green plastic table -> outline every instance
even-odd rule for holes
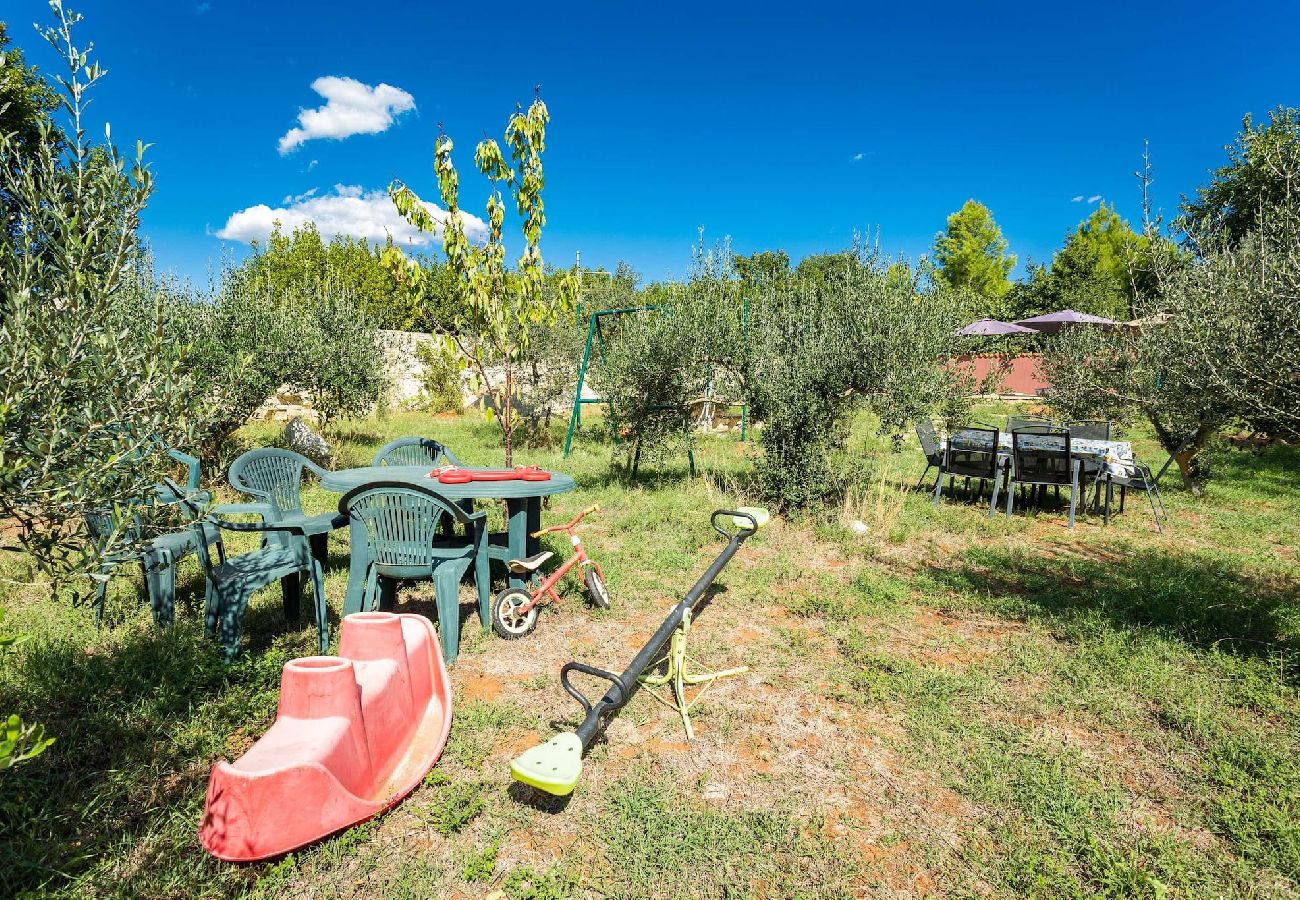
[[[445,484],[428,476],[430,465],[416,466],[372,466],[332,471],[321,478],[321,486],[326,490],[341,494],[364,484],[386,481],[413,485],[433,490],[453,501],[468,499],[501,499],[507,503],[508,525],[506,535],[492,535],[505,541],[490,544],[489,552],[492,557],[503,561],[527,557],[539,551],[539,541],[530,535],[541,528],[541,497],[573,491],[577,485],[571,476],[556,472],[546,481],[473,481],[463,484]],[[371,560],[365,527],[354,520],[350,525],[351,560],[344,615],[360,611],[366,572]],[[513,573],[507,573],[511,586],[522,586],[525,579]]]

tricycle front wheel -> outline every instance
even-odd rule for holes
[[[608,610],[611,605],[609,595],[601,577],[595,567],[591,565],[585,573],[585,583],[592,601],[599,609]]]
[[[502,638],[508,640],[515,640],[525,637],[536,628],[539,606],[534,604],[525,612],[521,612],[520,608],[530,603],[533,597],[528,591],[521,588],[511,587],[500,591],[494,599],[491,610],[491,623],[494,631]]]

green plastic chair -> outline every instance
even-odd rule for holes
[[[264,543],[284,544],[295,541],[302,541],[322,566],[327,562],[329,532],[338,527],[334,522],[337,514],[330,512],[309,516],[302,511],[301,496],[303,470],[308,469],[318,477],[326,475],[327,471],[298,453],[278,448],[260,448],[244,453],[232,463],[228,475],[229,482],[237,491],[255,498],[255,503],[221,505],[212,511],[216,514],[249,513],[261,515],[265,523],[294,528],[265,529]]]
[[[417,436],[409,436],[394,440],[380,448],[376,453],[372,461],[372,466],[424,466],[439,467],[445,465],[463,466],[462,461],[444,444],[436,440]],[[456,501],[456,505],[470,515],[474,514],[475,504],[473,498]],[[443,533],[449,535],[454,533],[454,521],[448,517],[443,524]]]
[[[211,512],[205,519],[195,521],[193,525],[199,559],[209,585],[208,600],[205,609],[205,627],[209,635],[216,634],[223,647],[223,657],[229,663],[238,655],[246,611],[251,598],[257,591],[278,581],[281,585],[283,607],[286,618],[291,624],[299,620],[300,575],[305,572],[311,576],[318,634],[318,652],[323,655],[328,650],[329,632],[322,566],[312,553],[302,523],[252,522],[230,522]],[[207,525],[230,531],[262,533],[265,539],[258,549],[233,557],[226,556],[223,544],[218,540],[215,565],[207,532]],[[281,541],[270,539],[280,536],[291,538]],[[256,512],[237,508],[233,512]]]
[[[199,458],[174,450],[167,450],[169,456],[187,466],[187,488],[181,488],[171,481],[155,486],[153,495],[146,500],[151,505],[181,505],[182,513],[189,521],[183,528],[148,539],[144,535],[143,521],[136,513],[121,531],[127,543],[137,549],[103,555],[93,604],[97,626],[102,624],[108,584],[114,572],[122,565],[139,562],[155,623],[163,627],[174,622],[176,599],[176,565],[197,548],[195,532],[191,526],[197,515],[193,510],[206,506],[211,500],[210,492],[200,490],[201,464]],[[84,513],[83,518],[90,537],[101,549],[119,533],[120,514],[111,508],[101,507]],[[220,535],[217,527],[209,524],[203,527],[208,540],[220,544]]]
[[[367,570],[361,609],[391,608],[395,603],[397,582],[405,580],[432,579],[434,583],[441,644],[445,661],[450,664],[457,660],[460,635],[458,585],[470,565],[474,564],[481,625],[487,629],[490,604],[488,542],[485,512],[469,514],[448,499],[431,490],[397,482],[375,482],[357,487],[342,497],[339,508],[342,518],[359,521],[365,529],[372,561]],[[446,537],[438,535],[438,524],[446,517],[464,526],[467,537]]]
[[[448,464],[458,466],[464,465],[447,446],[435,440],[416,436],[410,436],[397,439],[381,447],[376,453],[372,461],[372,466],[415,466],[428,464],[433,467]]]

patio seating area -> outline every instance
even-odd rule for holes
[[[940,435],[931,419],[923,419],[914,426],[927,463],[917,487],[921,487],[932,467],[939,470],[931,489],[936,506],[942,501],[945,477],[948,481],[948,495],[955,498],[957,479],[964,479],[965,496],[979,501],[987,487],[991,495],[987,514],[992,517],[997,510],[999,493],[1005,498],[1005,515],[1012,516],[1018,497],[1025,514],[1044,509],[1051,488],[1051,501],[1057,501],[1067,491],[1068,527],[1074,529],[1078,511],[1100,513],[1103,524],[1109,524],[1116,488],[1120,488],[1118,512],[1122,512],[1128,488],[1143,489],[1151,506],[1154,525],[1161,532],[1167,519],[1156,478],[1148,466],[1136,459],[1130,442],[1113,439],[1114,423],[1096,420],[1057,422],[1042,417],[1013,414],[1006,417],[1004,428],[981,425],[959,428],[949,435]],[[970,495],[973,480],[976,493]]]
[[[140,562],[157,624],[171,624],[176,600],[176,566],[188,554],[197,553],[206,581],[205,628],[218,639],[228,662],[239,654],[244,617],[253,593],[278,583],[286,624],[297,626],[302,591],[310,580],[320,653],[325,653],[331,639],[323,586],[324,570],[330,564],[329,537],[341,528],[351,530],[348,589],[343,613],[395,609],[399,584],[423,580],[434,582],[442,650],[447,664],[455,663],[460,647],[459,585],[466,576],[473,576],[481,626],[488,630],[492,564],[497,562],[503,582],[518,588],[537,573],[506,563],[536,556],[541,497],[572,490],[575,482],[561,473],[545,473],[545,480],[498,478],[443,484],[437,476],[451,467],[470,473],[493,471],[466,467],[447,445],[429,438],[409,435],[382,446],[369,467],[329,471],[290,449],[264,448],[243,452],[228,469],[229,489],[250,499],[246,502],[212,504],[213,491],[201,488],[201,460],[174,450],[171,457],[187,465],[187,487],[170,480],[156,487],[157,502],[177,505],[185,519],[173,532],[151,539],[137,557],[107,557],[95,605],[97,622],[101,617],[110,573],[125,562]],[[303,512],[304,477],[314,475],[323,489],[341,494],[337,510],[310,514]],[[476,502],[502,501],[507,508],[507,529],[489,533],[486,508],[475,509]],[[221,532],[256,535],[258,546],[243,553],[228,554]],[[114,525],[109,511],[86,514],[87,529],[106,540]]]

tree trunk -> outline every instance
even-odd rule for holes
[[[505,365],[505,390],[502,405],[502,422],[504,435],[505,453],[505,468],[513,468],[513,462],[512,442],[513,434],[513,374],[511,365],[508,360]]]
[[[1213,423],[1201,423],[1198,427],[1191,446],[1181,453],[1176,452],[1180,446],[1184,436],[1173,433],[1153,417],[1150,417],[1161,446],[1172,456],[1179,469],[1184,487],[1196,497],[1203,496],[1203,487],[1195,475],[1195,459],[1218,427]]]
[[[1175,454],[1175,461],[1179,469],[1185,488],[1195,496],[1203,495],[1203,489],[1194,477],[1192,469],[1193,459],[1200,448],[1194,447],[1185,453]]]

